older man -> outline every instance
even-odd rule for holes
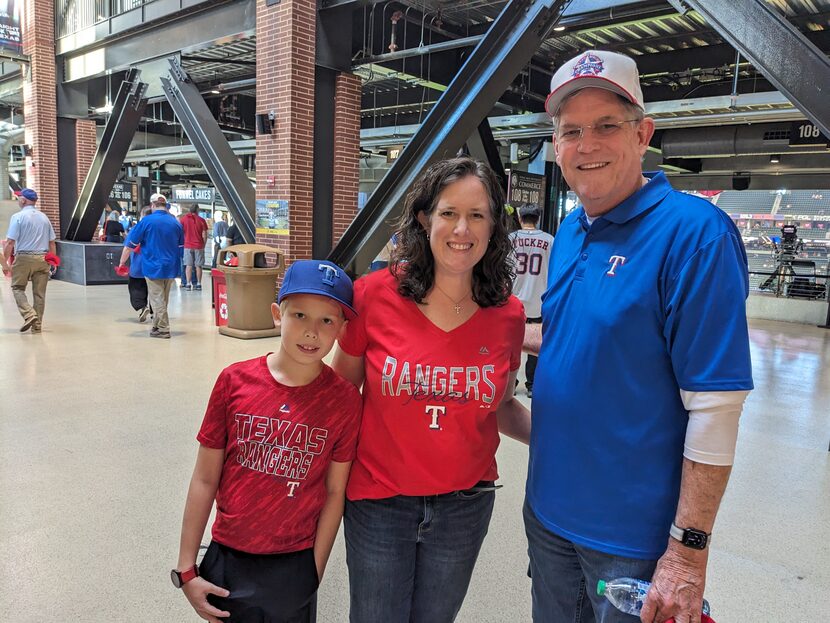
[[[33,333],[40,333],[44,315],[46,290],[50,275],[50,268],[45,259],[47,253],[56,254],[55,231],[48,217],[37,209],[38,194],[32,188],[25,188],[15,193],[20,210],[11,217],[4,251],[6,258],[16,257],[12,266],[12,289],[19,312],[25,321],[19,331],[25,332],[31,329]],[[26,293],[28,282],[32,283],[33,304],[29,303]]]
[[[642,621],[689,623],[700,621],[710,537],[732,465],[740,412],[752,384],[745,305],[748,288],[746,255],[738,232],[726,214],[706,201],[674,191],[663,173],[643,173],[641,162],[654,132],[653,120],[645,116],[637,66],[631,58],[610,52],[589,51],[565,63],[554,75],[546,107],[554,122],[554,144],[558,164],[581,204],[561,225],[553,247],[542,325],[528,325],[526,349],[540,349],[534,397],[525,518],[529,546],[534,621],[624,622],[637,620],[614,609],[596,590],[598,580],[626,576],[653,580],[642,614]]]
[[[168,310],[168,304],[171,287],[179,273],[183,251],[184,239],[182,226],[175,217],[168,212],[166,196],[156,193],[151,196],[152,212],[140,220],[138,224],[132,229],[123,249],[119,266],[124,266],[129,256],[137,246],[141,246],[141,267],[147,283],[149,304],[153,312],[153,326],[150,332],[150,337],[167,339],[171,337]]]

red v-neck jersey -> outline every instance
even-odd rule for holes
[[[387,269],[370,274],[356,282],[354,301],[359,317],[349,322],[339,347],[347,354],[365,358],[365,379],[363,389],[364,408],[357,451],[347,490],[349,500],[386,498],[397,495],[419,496],[440,494],[471,487],[481,480],[494,480],[498,477],[495,455],[499,442],[496,411],[506,388],[509,373],[519,367],[524,333],[524,313],[520,301],[512,295],[504,306],[479,309],[467,322],[448,333],[434,325],[411,299],[403,298],[397,291],[397,280]]]

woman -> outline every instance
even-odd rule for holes
[[[123,241],[124,227],[119,221],[119,214],[116,210],[112,210],[108,215],[104,225],[105,242],[120,243]]]
[[[510,295],[512,274],[504,197],[497,179],[488,166],[465,157],[436,163],[428,169],[407,197],[404,214],[398,226],[398,243],[389,268],[370,274],[355,283],[355,304],[360,316],[349,323],[334,361],[334,369],[363,389],[364,410],[359,443],[347,490],[345,529],[350,583],[351,623],[443,623],[456,619],[493,511],[499,430],[527,442],[530,419],[512,395],[525,331],[522,304]]]

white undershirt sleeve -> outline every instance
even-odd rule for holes
[[[699,463],[713,465],[728,466],[733,464],[739,424],[739,420],[748,391],[728,391],[698,392],[679,390],[685,408],[689,411],[689,420],[686,433],[684,449],[684,457]]]

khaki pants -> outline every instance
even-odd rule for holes
[[[44,259],[44,255],[36,255],[23,254],[16,255],[12,270],[12,290],[20,314],[25,320],[29,320],[36,314],[38,319],[35,326],[39,326],[43,319],[44,314],[46,290],[50,274],[49,265]],[[29,303],[26,294],[27,283],[32,281],[33,305]]]
[[[148,289],[148,297],[150,306],[154,312],[153,327],[164,333],[169,332],[170,324],[169,326],[168,307],[169,295],[174,279],[154,279],[146,278]]]

